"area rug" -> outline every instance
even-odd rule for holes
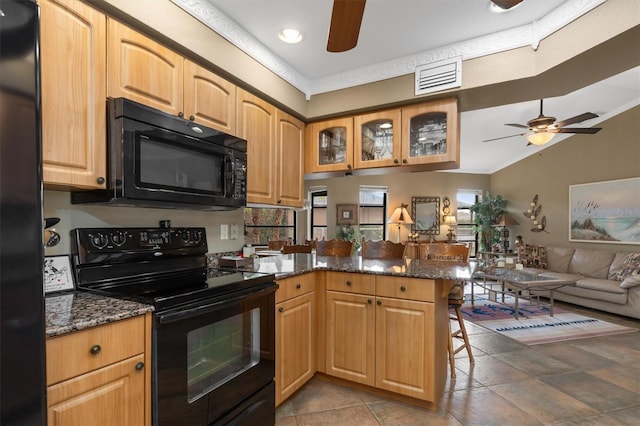
[[[550,316],[548,306],[543,304],[534,304],[519,300],[519,319],[515,319],[514,314],[513,298],[506,297],[505,305],[488,300],[485,295],[475,297],[473,306],[468,300],[462,308],[464,318],[478,325],[494,331],[528,345],[532,345],[624,333],[637,332],[637,328],[622,326],[597,319],[565,311],[554,306],[554,317]]]

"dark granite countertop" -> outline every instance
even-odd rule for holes
[[[116,321],[144,314],[153,310],[153,306],[102,296],[80,291],[58,293],[47,295],[45,299],[45,315],[46,337],[52,337]]]
[[[260,257],[259,266],[255,271],[275,274],[277,279],[281,279],[317,270],[324,270],[376,274],[380,275],[403,276],[415,278],[430,279],[465,280],[469,279],[475,270],[475,262],[461,263],[413,259],[383,260],[363,259],[359,256],[344,257],[317,256],[313,254],[291,254]]]

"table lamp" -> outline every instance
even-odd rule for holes
[[[388,219],[387,224],[396,224],[398,228],[397,237],[397,242],[400,243],[400,230],[402,225],[413,224],[413,221],[406,209],[407,205],[402,203],[401,206],[396,208]]]
[[[449,226],[449,230],[447,236],[447,240],[448,242],[452,242],[455,240],[456,236],[453,232],[453,226],[457,225],[456,218],[456,217],[452,215],[446,215],[444,218],[444,223]]]

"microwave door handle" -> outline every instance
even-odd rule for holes
[[[225,156],[225,173],[230,173],[230,177],[228,174],[225,179],[225,192],[224,197],[232,197],[234,192],[236,175],[235,172],[235,163],[233,154],[230,153]]]

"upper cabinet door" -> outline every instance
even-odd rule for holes
[[[82,2],[75,0],[40,0],[41,16],[41,48],[42,122],[43,180],[45,185],[71,189],[78,188],[106,188],[106,16]]]
[[[308,131],[308,140],[307,142],[309,159],[308,164],[311,172],[347,171],[353,169],[353,117],[346,117],[320,122],[309,124]]]
[[[277,126],[278,147],[276,204],[281,206],[298,207],[302,207],[304,200],[303,192],[304,182],[304,131],[305,127],[303,122],[277,109]]]
[[[239,88],[237,92],[237,104],[238,136],[247,140],[247,158],[248,162],[247,181],[247,201],[251,203],[267,204],[274,205],[276,201],[275,183],[276,179],[276,160],[277,156],[276,145],[276,108],[263,100]]]
[[[176,115],[184,111],[183,106],[183,57],[151,39],[112,19],[108,19],[108,80],[107,89],[108,95],[115,98],[124,97],[171,114]]]
[[[401,109],[391,110],[361,115],[354,117],[354,161],[356,169],[393,166],[401,164],[401,134],[400,130],[401,120]]]
[[[186,59],[184,63],[184,99],[185,117],[204,125],[226,133],[236,135],[236,86],[210,71]]]
[[[455,98],[449,98],[402,109],[402,140],[403,164],[413,165],[418,164],[437,164],[439,169],[459,167],[460,158],[459,141],[459,124],[457,102]]]

